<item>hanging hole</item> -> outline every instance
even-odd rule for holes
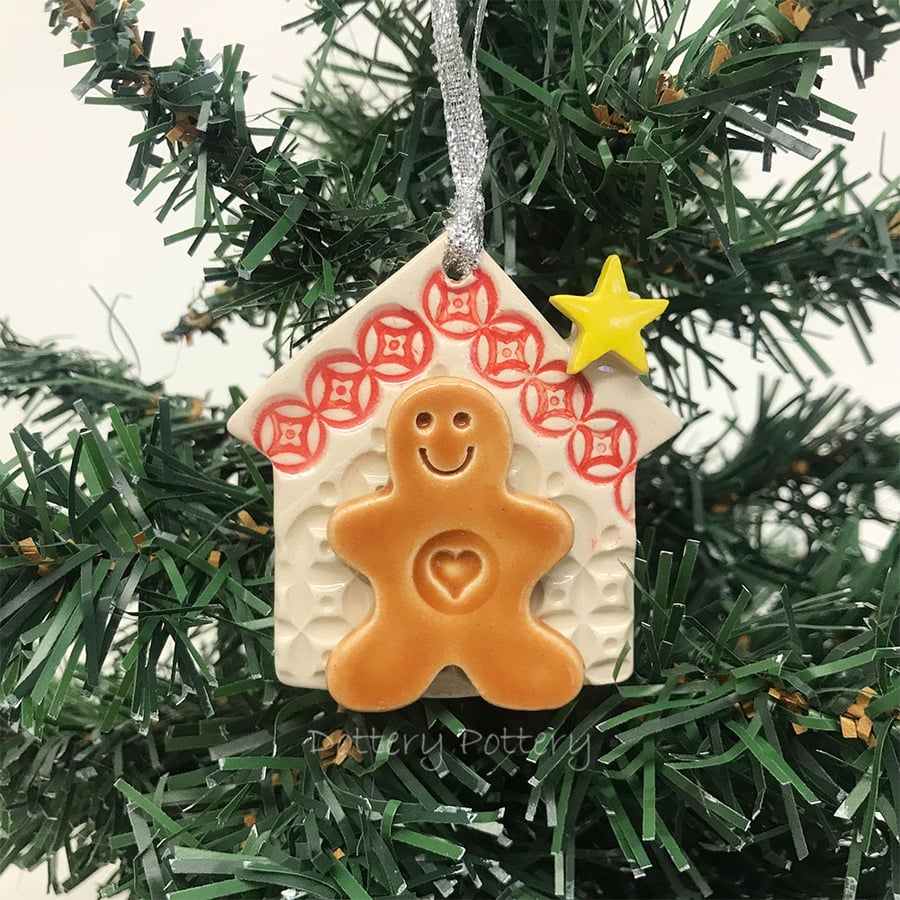
[[[475,261],[460,247],[448,242],[442,261],[442,269],[448,280],[458,283],[468,278],[472,271]]]
[[[443,269],[444,273],[448,280],[455,282],[460,282],[466,279],[470,272],[462,262],[454,260],[445,262]]]

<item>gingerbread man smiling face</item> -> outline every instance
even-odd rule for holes
[[[501,407],[487,391],[461,379],[435,378],[422,382],[407,390],[398,400],[391,413],[388,424],[388,457],[395,482],[402,488],[416,490],[443,489],[442,481],[449,478],[456,487],[479,479],[489,483],[505,482],[512,447],[508,421]],[[422,466],[409,466],[409,462],[417,456]]]
[[[406,390],[394,404],[387,423],[387,456],[391,479],[386,489],[340,504],[329,519],[328,536],[335,553],[370,579],[376,597],[370,615],[333,650],[326,667],[326,683],[334,698],[348,708],[365,711],[393,709],[419,699],[442,667],[460,666],[486,701],[509,708],[534,709],[559,707],[577,694],[583,680],[583,661],[572,643],[532,616],[529,600],[536,581],[570,549],[574,529],[567,513],[549,500],[509,490],[506,481],[512,450],[512,436],[506,412],[486,389],[462,378],[441,377],[420,381]]]

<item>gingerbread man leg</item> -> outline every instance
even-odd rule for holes
[[[532,710],[558,708],[574,698],[583,686],[583,661],[577,650],[569,641],[547,626],[535,621],[512,630],[507,627],[500,631],[501,637],[472,636],[465,642],[466,654],[461,666],[483,698],[494,705],[512,709]]]
[[[355,630],[332,651],[326,667],[326,676],[329,692],[340,704],[355,711],[372,712],[398,708],[412,703],[424,693],[443,665],[426,635],[387,629],[374,619]]]

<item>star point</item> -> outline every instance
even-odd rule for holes
[[[576,329],[576,337],[567,365],[568,374],[580,372],[588,365],[609,353],[614,354],[638,372],[644,374],[649,370],[640,331],[647,325],[659,317],[668,305],[668,300],[662,299],[634,298],[629,294],[620,260],[617,255],[610,255],[605,262],[593,291],[585,296],[559,294],[549,298],[551,304],[572,320]]]

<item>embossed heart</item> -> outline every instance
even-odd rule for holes
[[[476,553],[470,550],[453,551],[441,550],[432,555],[429,561],[429,571],[436,583],[455,600],[477,579],[481,572],[483,565],[481,557]]]

